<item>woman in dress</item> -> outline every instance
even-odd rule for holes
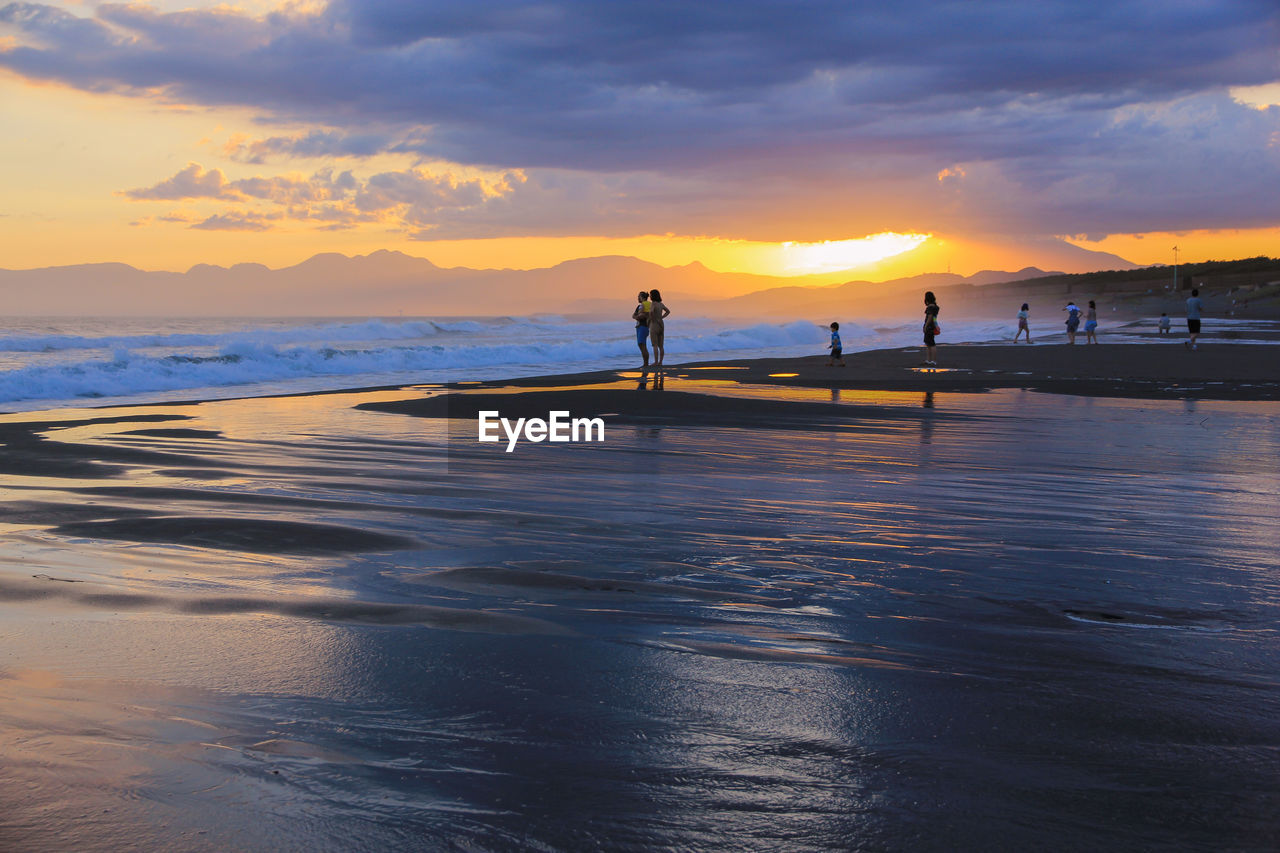
[[[936,301],[935,295],[931,290],[924,294],[925,310],[925,317],[923,327],[923,337],[926,350],[926,358],[925,365],[930,366],[936,366],[936,341],[935,336],[940,327],[937,320],[940,309]]]
[[[1080,322],[1080,309],[1075,305],[1072,299],[1063,310],[1067,312],[1068,316],[1065,323],[1068,337],[1068,344],[1074,344],[1077,332]]]
[[[672,312],[662,303],[660,292],[656,289],[649,292],[650,311],[648,317],[649,338],[654,357],[654,366],[662,365],[665,353],[664,342],[665,331],[664,326],[664,319]]]

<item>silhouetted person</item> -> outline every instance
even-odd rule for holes
[[[1018,329],[1014,341],[1016,343],[1021,335],[1025,332],[1027,344],[1031,343],[1029,331],[1029,304],[1023,303],[1017,315],[1018,325]]]
[[[1189,335],[1189,341],[1183,344],[1193,350],[1197,349],[1197,338],[1201,330],[1201,318],[1203,310],[1203,304],[1199,296],[1198,289],[1192,289],[1191,297],[1186,300],[1187,321],[1186,319]]]
[[[650,360],[649,352],[646,342],[649,336],[648,318],[650,311],[649,293],[642,291],[638,293],[638,303],[633,313],[633,319],[636,323],[636,334],[637,344],[643,358],[643,367],[647,367]]]
[[[650,304],[648,319],[649,336],[653,351],[655,365],[662,365],[665,353],[665,318],[672,312],[662,303],[660,292],[654,289],[649,292]]]
[[[925,364],[929,366],[936,366],[936,334],[941,330],[937,319],[940,309],[936,301],[936,297],[932,291],[927,291],[924,296],[925,307],[924,311],[925,317],[923,327],[923,339],[926,350],[926,357]]]
[[[1063,310],[1068,311],[1068,317],[1066,323],[1069,344],[1074,344],[1077,331],[1080,321],[1080,309],[1075,305],[1073,301],[1069,301],[1068,305]]]
[[[838,322],[832,322],[829,327],[831,334],[831,341],[828,347],[831,351],[827,366],[833,366],[838,362],[838,366],[846,366],[842,356],[842,343],[838,332],[839,326]]]

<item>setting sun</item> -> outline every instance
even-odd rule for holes
[[[782,272],[793,275],[800,274],[822,273],[855,268],[891,257],[916,248],[929,238],[928,234],[903,234],[886,232],[859,239],[813,243],[786,242],[782,244]]]

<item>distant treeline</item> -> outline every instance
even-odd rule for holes
[[[1061,274],[1031,279],[1026,282],[1038,285],[1059,285],[1086,284],[1092,282],[1129,282],[1161,280],[1172,275],[1173,268],[1169,264],[1128,270],[1112,270],[1073,274]],[[1197,277],[1257,273],[1280,269],[1280,260],[1264,256],[1226,261],[1208,261],[1199,263],[1178,265],[1178,277],[1183,280]]]

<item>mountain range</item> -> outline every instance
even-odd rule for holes
[[[760,311],[801,317],[835,300],[866,298],[910,291],[914,300],[920,287],[948,284],[982,285],[1054,274],[1031,266],[1014,272],[986,271],[967,277],[946,273],[909,277],[883,282],[847,282],[831,285],[832,275],[784,277],[713,271],[698,263],[665,267],[625,255],[583,258],[533,270],[448,268],[398,252],[385,250],[354,257],[333,253],[320,254],[296,265],[275,270],[256,263],[227,267],[199,264],[184,272],[146,271],[121,263],[86,264],[25,270],[0,270],[0,294],[6,314],[33,316],[409,316],[598,313],[628,312],[636,291],[660,288],[670,304],[681,303],[682,310],[748,316]],[[1115,257],[1125,269],[1134,265]]]

